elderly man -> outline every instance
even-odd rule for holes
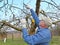
[[[33,35],[29,35],[27,31],[26,24],[26,23],[25,19],[21,20],[22,25],[23,23],[22,28],[23,26],[22,31],[24,40],[30,45],[49,45],[49,43],[51,39],[51,34],[49,29],[47,28],[53,23],[49,22],[52,21],[47,17],[42,18],[42,20],[39,20],[38,16],[37,15],[32,9],[33,8],[30,8],[27,4],[26,8],[30,10],[32,17],[33,17],[38,28],[36,33]],[[22,23],[22,21],[23,21],[23,22]]]

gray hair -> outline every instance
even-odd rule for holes
[[[43,16],[42,17],[41,15],[40,20],[43,20],[46,24],[48,27],[52,25],[52,21],[49,17]]]

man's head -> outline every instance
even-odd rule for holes
[[[39,22],[39,26],[43,28],[47,28],[48,27],[45,22],[46,21],[42,20]]]
[[[43,16],[39,19],[41,20],[39,24],[39,26],[45,28],[43,27],[48,27],[52,25],[52,20],[48,17]]]

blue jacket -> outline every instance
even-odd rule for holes
[[[38,27],[36,34],[32,35],[29,35],[26,28],[24,28],[22,29],[23,35],[24,40],[30,45],[49,45],[49,43],[51,39],[51,34],[49,29],[47,28],[40,28]],[[40,21],[39,20],[35,12],[31,9],[30,10],[33,18],[34,18],[36,25],[38,25]]]

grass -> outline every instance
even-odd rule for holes
[[[60,45],[60,36],[56,36],[52,37],[52,39],[50,45]]]
[[[26,42],[23,41],[23,39],[18,39],[20,40],[15,39],[17,40],[13,39],[15,40],[9,39],[8,38],[6,43],[5,43],[2,41],[0,41],[0,45],[27,45]]]
[[[7,42],[6,43],[2,43],[4,42],[0,40],[0,45],[27,45],[26,42],[23,41],[23,39],[17,39],[11,40],[13,39],[7,39]],[[60,36],[54,36],[51,41],[50,45],[60,45]]]

